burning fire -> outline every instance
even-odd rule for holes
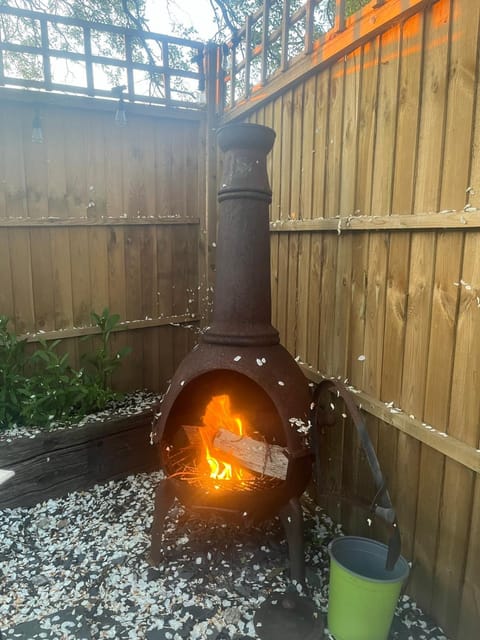
[[[233,415],[231,408],[230,399],[229,395],[225,395],[214,396],[208,404],[205,411],[202,421],[204,426],[200,430],[201,437],[204,447],[204,456],[205,472],[213,479],[223,481],[229,481],[234,480],[242,482],[250,478],[252,475],[237,463],[228,460],[222,457],[218,457],[218,453],[213,454],[214,445],[213,441],[219,429],[225,429],[241,437],[245,434],[246,426],[243,420],[238,416]],[[214,485],[217,490],[219,485]]]

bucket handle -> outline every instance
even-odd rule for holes
[[[315,458],[315,470],[314,479],[318,492],[321,485],[321,468],[319,456],[319,429],[324,423],[320,410],[319,402],[320,394],[325,391],[334,392],[336,396],[342,398],[356,428],[359,439],[367,459],[376,487],[376,494],[370,506],[370,511],[384,521],[391,531],[389,540],[386,567],[389,570],[393,569],[400,555],[401,549],[401,538],[395,512],[377,456],[369,435],[362,415],[346,386],[341,381],[327,379],[316,385],[313,396],[313,405],[311,421],[315,428],[312,429],[312,442]]]

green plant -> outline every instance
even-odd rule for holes
[[[50,343],[40,340],[40,347],[29,357],[26,367],[27,377],[22,391],[23,397],[21,416],[24,424],[40,425],[53,421],[65,421],[75,416],[80,407],[83,394],[82,390],[76,382],[75,372],[68,363],[68,353],[60,355],[55,351],[61,340],[56,340]]]
[[[20,340],[15,334],[8,331],[8,327],[9,319],[2,315],[0,318],[0,427],[9,422],[17,422],[21,415],[22,402],[24,395],[24,388],[25,380],[24,371],[26,359],[25,350],[26,344],[26,340]]]
[[[87,374],[91,370],[92,381],[101,389],[108,391],[111,376],[118,367],[120,363],[131,351],[131,347],[124,347],[117,351],[113,351],[110,342],[111,334],[118,324],[121,317],[117,314],[111,314],[108,308],[105,308],[100,315],[94,312],[91,313],[91,317],[94,322],[101,330],[100,341],[100,346],[91,353],[83,354],[82,361],[86,367]],[[91,336],[86,336],[81,340],[86,340],[91,339]]]
[[[127,346],[115,352],[110,345],[111,334],[120,321],[119,316],[104,309],[101,315],[91,312],[92,319],[100,329],[100,346],[82,357],[82,367],[78,370],[73,369],[68,362],[68,353],[60,354],[57,350],[61,340],[50,342],[40,339],[38,348],[29,355],[26,351],[26,340],[18,338],[15,334],[8,331],[8,318],[0,315],[0,428],[8,428],[11,424],[43,426],[55,422],[68,423],[91,412],[104,408],[108,401],[119,396],[110,387],[111,376],[131,349]]]

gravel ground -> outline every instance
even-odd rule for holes
[[[240,640],[256,637],[253,616],[258,607],[273,592],[288,588],[287,550],[281,526],[277,520],[250,527],[200,520],[188,513],[177,503],[167,519],[163,560],[157,568],[150,567],[146,559],[149,543],[148,530],[152,521],[153,489],[161,477],[161,473],[138,475],[96,486],[89,491],[72,493],[64,498],[47,501],[32,508],[6,509],[0,512],[0,627],[3,639],[55,639],[74,640],[112,638],[116,640],[179,640],[183,639]],[[325,545],[340,531],[321,510],[306,515],[306,553],[309,593],[322,615],[326,612],[328,596],[328,554]],[[403,596],[397,609],[391,635],[392,640],[446,640],[446,636],[428,620],[409,598]],[[327,631],[324,638],[333,638]]]

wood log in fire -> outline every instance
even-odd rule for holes
[[[286,479],[288,467],[288,460],[285,449],[279,445],[271,444],[246,436],[241,436],[225,429],[219,429],[214,436],[213,445],[216,451],[221,452],[245,468],[260,474],[282,480]],[[202,442],[200,432],[204,427],[184,425],[182,427],[192,445],[201,446]]]

